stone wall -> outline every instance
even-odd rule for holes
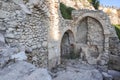
[[[111,25],[109,19],[106,14],[101,11],[91,10],[81,9],[83,10],[76,10],[72,12],[72,14],[73,20],[67,20],[63,19],[60,13],[59,6],[60,1],[58,0],[10,0],[4,0],[0,1],[0,35],[2,35],[1,41],[5,38],[5,42],[4,40],[2,41],[8,45],[13,46],[14,46],[18,44],[24,47],[26,54],[28,57],[28,61],[34,64],[39,67],[47,67],[51,68],[61,63],[61,49],[62,39],[63,39],[66,32],[69,31],[72,33],[74,40],[70,40],[73,38],[68,38],[70,43],[69,45],[73,44],[75,49],[75,52],[84,56],[88,56],[86,58],[87,62],[91,64],[93,64],[106,65],[108,61],[109,43],[109,37],[117,36],[116,35],[114,29]],[[82,26],[83,27],[87,27],[81,29],[86,32],[84,32],[80,31]],[[96,54],[90,54],[90,51],[92,51]],[[91,56],[95,57],[94,61]],[[86,37],[82,38],[84,37],[81,35],[86,35]],[[79,50],[82,49],[82,51]],[[88,62],[88,61],[90,61],[92,62]],[[100,53],[98,54],[95,53]]]
[[[38,66],[47,66],[47,52],[48,54],[47,46],[48,42],[47,44],[48,36],[47,37],[49,24],[48,19],[48,11],[49,13],[46,2],[44,0],[36,2],[36,3],[31,1],[27,2],[20,0],[0,0],[0,32],[4,32],[4,34],[3,34],[5,38],[6,43],[11,46],[17,44],[22,44],[26,49],[29,48],[33,50],[31,55],[30,53],[28,57],[28,58],[30,62],[31,62]],[[39,5],[39,6],[36,5],[40,4]]]
[[[81,10],[77,11],[73,11],[72,17],[73,15],[73,20],[61,20],[61,24],[62,26],[60,28],[60,34],[61,32],[63,36],[64,34],[67,30],[71,30],[73,33],[75,40],[74,44],[75,46],[76,51],[75,52],[79,54],[81,54],[81,59],[84,55],[84,59],[86,57],[87,62],[90,64],[99,64],[101,66],[107,65],[107,63],[109,59],[108,55],[109,49],[109,37],[113,36],[117,36],[116,35],[114,28],[111,25],[109,19],[106,14],[101,11],[96,11],[92,10],[94,11],[88,10]]]
[[[109,60],[110,58],[109,63],[109,69],[112,69],[120,71],[120,42],[118,38],[116,37],[110,37],[109,40],[109,46],[110,44],[109,52],[110,56],[109,54]]]

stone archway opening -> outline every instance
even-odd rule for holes
[[[76,39],[77,37],[76,41],[77,43],[75,44],[79,45],[79,48],[82,49],[81,56],[82,60],[86,60],[89,61],[87,62],[91,64],[95,64],[97,63],[97,59],[102,52],[103,54],[104,48],[104,34],[102,26],[99,21],[98,21],[95,19],[91,17],[88,16],[84,18],[79,22],[79,24],[77,28],[77,32]]]
[[[65,32],[62,38],[61,43],[61,60],[72,58],[74,57],[75,53],[74,52],[75,46],[74,42],[75,43],[73,32],[70,30],[69,30]]]

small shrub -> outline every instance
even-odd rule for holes
[[[112,25],[115,26],[116,33],[119,39],[120,39],[120,25]]]
[[[63,18],[66,19],[72,19],[71,12],[72,14],[72,10],[76,10],[75,9],[71,7],[67,7],[65,4],[61,3],[60,4],[60,10]]]

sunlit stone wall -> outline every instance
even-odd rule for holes
[[[28,54],[28,61],[29,61],[37,66],[47,67],[48,43],[48,36],[49,18],[49,11],[47,1],[43,0],[9,0],[0,0],[0,33],[3,32],[4,32],[3,34],[5,38],[7,44],[11,46],[13,45],[20,44],[24,46],[25,46],[26,49],[30,48],[32,51],[32,52]]]

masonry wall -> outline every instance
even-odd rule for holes
[[[28,0],[30,1],[22,0],[1,0],[0,3],[0,35],[2,34],[5,38],[5,43],[11,46],[15,46],[18,44],[24,46],[28,57],[28,61],[34,64],[39,67],[47,67],[51,68],[61,63],[61,48],[62,40],[63,36],[66,31],[70,31],[74,37],[74,42],[71,43],[75,45],[75,50],[79,55],[79,50],[81,46],[78,43],[77,39],[80,35],[76,33],[84,34],[80,32],[82,31],[77,31],[79,27],[78,25],[83,26],[88,26],[89,31],[85,33],[85,35],[89,33],[89,38],[93,40],[88,41],[94,43],[94,45],[99,45],[99,49],[101,53],[101,54],[98,60],[100,65],[106,65],[108,60],[109,44],[109,37],[111,37],[116,36],[113,28],[112,28],[108,18],[106,14],[105,15],[102,11],[86,10],[82,9],[84,10],[73,11],[72,15],[73,19],[74,20],[66,20],[62,18],[59,8],[59,0]],[[83,46],[85,51],[89,52],[89,43],[86,42],[87,46]],[[91,17],[86,21],[84,21],[83,19],[87,17]],[[96,36],[100,36],[100,38],[96,39]],[[81,25],[80,21],[81,21],[83,20],[83,23]],[[95,41],[101,42],[101,44],[99,44]],[[93,28],[97,26],[97,29]],[[103,52],[102,53],[103,46],[104,48]],[[84,38],[80,38],[79,41],[82,39]],[[102,27],[103,29],[103,34],[102,31]],[[91,47],[94,48],[94,47],[95,46]],[[86,41],[88,40],[87,38]]]
[[[6,43],[11,46],[17,45],[20,44],[23,46],[25,46],[25,50],[26,49],[30,48],[29,49],[33,51],[28,54],[28,61],[29,61],[37,66],[47,67],[48,62],[47,64],[48,48],[48,31],[49,23],[48,19],[49,19],[47,14],[48,10],[46,3],[46,1],[40,1],[36,3],[40,5],[41,6],[36,6],[36,4],[31,2],[27,2],[20,0],[0,0],[0,33],[2,33],[4,35]],[[43,10],[44,9],[46,10]]]

